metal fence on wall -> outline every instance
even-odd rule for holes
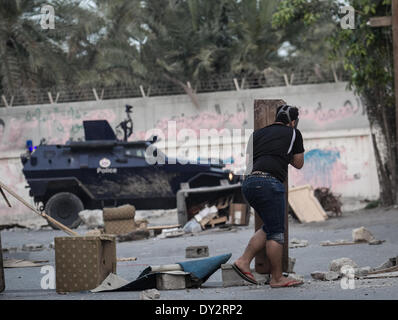
[[[182,86],[169,81],[157,81],[149,84],[143,85],[98,86],[72,86],[65,88],[51,88],[33,89],[21,88],[15,91],[8,91],[0,92],[0,107],[10,107],[27,105],[48,104],[85,101],[159,96],[186,94],[186,92]],[[326,73],[318,74],[312,71],[296,71],[289,74],[278,74],[274,72],[254,76],[240,77],[235,77],[232,75],[220,75],[192,84],[188,81],[185,85],[192,88],[195,93],[202,93],[222,91],[229,91],[284,86],[307,84],[327,83],[347,80],[347,76],[344,74],[337,75],[331,71]]]

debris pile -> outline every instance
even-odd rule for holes
[[[301,240],[294,238],[290,241],[289,246],[289,248],[294,248],[307,247],[308,245],[308,240]]]
[[[226,223],[228,219],[227,216],[220,216],[218,208],[215,205],[210,207],[206,207],[200,211],[190,220],[184,225],[183,230],[187,233],[197,233],[202,231],[209,227],[213,228],[217,225]]]
[[[301,186],[289,189],[289,193],[288,197],[289,205],[293,212],[300,222],[304,223],[325,221],[328,217],[328,216],[315,196],[312,187],[309,185]]]
[[[331,193],[329,188],[324,187],[320,188],[316,188],[314,191],[314,195],[318,200],[323,208],[327,213],[332,213],[331,215],[339,216],[343,215],[341,210],[342,204],[340,200],[341,195],[337,196],[335,196],[332,192]]]
[[[359,267],[352,259],[348,258],[341,258],[331,261],[329,268],[329,271],[316,271],[311,273],[312,278],[316,280],[326,281],[330,281],[337,280],[345,276],[353,278],[369,279],[378,278],[398,277],[398,257],[392,257],[380,266],[373,268],[369,266],[363,267]]]
[[[377,240],[369,230],[362,226],[363,227],[357,228],[352,230],[352,240],[340,240],[334,241],[326,240],[328,241],[323,241],[319,244],[322,246],[328,246],[347,245],[351,245],[363,243],[367,243],[370,245],[379,245],[386,241],[384,240]]]

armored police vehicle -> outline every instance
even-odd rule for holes
[[[199,164],[182,164],[177,161],[172,161],[155,147],[156,137],[148,141],[136,141],[130,142],[126,140],[132,133],[131,106],[126,106],[128,119],[118,124],[124,133],[124,138],[119,140],[106,120],[83,121],[85,137],[84,141],[69,141],[63,145],[54,145],[40,144],[33,152],[20,156],[23,164],[23,172],[30,189],[30,193],[39,209],[70,228],[76,228],[81,222],[78,213],[85,209],[101,209],[105,207],[114,207],[128,203],[134,205],[138,210],[155,209],[167,209],[176,208],[176,194],[182,188],[188,189],[206,187],[216,187],[217,192],[206,192],[196,196],[195,200],[190,203],[191,207],[207,201],[214,201],[218,198],[227,196],[230,191],[220,192],[220,186],[230,185],[236,182],[232,172],[223,169],[223,165]],[[163,155],[166,160],[164,164],[159,163],[149,164],[146,158],[146,152],[148,147],[152,148],[151,154],[156,156]]]

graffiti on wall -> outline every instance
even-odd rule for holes
[[[15,117],[9,117],[7,122],[5,119],[0,119],[0,151],[8,151],[22,149],[25,147],[26,140],[31,140],[36,137],[35,144],[38,144],[42,138],[46,139],[47,143],[57,144],[64,143],[71,138],[75,139],[83,137],[83,129],[82,120],[106,119],[111,123],[116,120],[116,114],[112,109],[90,110],[81,110],[77,107],[56,107],[51,109],[37,108],[27,111],[23,116]]]
[[[365,110],[358,97],[354,102],[349,99],[345,100],[342,106],[338,107],[334,107],[326,108],[323,106],[322,102],[318,102],[316,107],[306,107],[300,106],[299,109],[300,118],[305,119],[311,120],[320,125],[323,125],[355,116],[365,116]]]
[[[295,186],[309,184],[316,188],[321,187],[336,188],[339,184],[344,184],[355,179],[347,174],[347,166],[342,162],[341,155],[342,150],[332,149],[312,149],[304,153],[304,159],[305,163],[304,167],[300,170],[289,168],[289,184]]]
[[[11,187],[15,191],[22,196],[26,195],[25,199],[28,200],[28,189],[25,188],[26,184],[25,178],[22,174],[22,165],[20,159],[2,159],[0,162],[0,175],[2,182]],[[8,196],[9,201],[11,202],[12,208],[9,208],[4,201],[0,197],[0,217],[3,215],[9,215],[12,219],[16,219],[19,214],[29,212],[25,206],[21,202],[17,201],[12,197]]]

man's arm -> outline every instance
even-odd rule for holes
[[[303,167],[304,163],[304,153],[297,153],[299,154],[294,154],[291,161],[290,162],[291,165],[297,169],[301,169]]]

